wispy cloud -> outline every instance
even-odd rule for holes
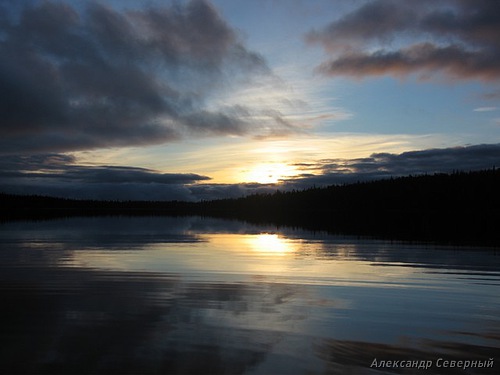
[[[415,73],[422,78],[428,78],[436,73],[441,73],[448,77],[458,79],[477,79],[488,81],[500,79],[500,67],[498,63],[500,56],[500,15],[495,2],[486,0],[469,1],[465,0],[454,0],[406,2],[387,0],[376,0],[365,3],[350,13],[322,28],[309,32],[306,37],[308,43],[321,45],[332,58],[318,66],[318,71],[326,75],[344,75],[356,77],[387,75],[403,76]]]
[[[242,103],[211,108],[207,103],[214,93],[230,95],[234,88],[273,74],[261,55],[247,49],[237,33],[206,0],[194,0],[163,7],[146,7],[122,11],[99,2],[85,2],[78,7],[62,2],[49,1],[32,3],[18,2],[0,7],[0,152],[63,152],[116,146],[157,144],[189,136],[258,134],[272,127],[274,132],[288,131],[287,120],[279,116],[267,116],[264,127]]]
[[[474,109],[475,112],[487,112],[496,111],[497,109],[497,107],[479,107]]]

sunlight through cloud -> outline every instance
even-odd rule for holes
[[[262,184],[278,183],[279,181],[298,175],[300,172],[293,166],[282,163],[268,163],[266,164],[259,164],[254,167],[248,171],[243,173],[242,180],[246,182],[256,182]]]

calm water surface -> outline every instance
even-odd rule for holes
[[[500,374],[500,253],[491,250],[396,243],[248,225],[243,223],[196,218],[116,218],[80,218],[35,222],[13,222],[0,225],[0,251],[1,343],[0,373],[65,374],[370,374],[394,373]],[[461,369],[436,367],[438,358],[445,360],[494,360],[494,367]],[[433,361],[428,370],[372,366],[374,361]]]

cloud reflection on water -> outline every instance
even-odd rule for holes
[[[57,220],[37,223],[5,223],[0,228],[0,294],[2,301],[0,338],[8,344],[0,355],[0,369],[6,373],[95,373],[146,374],[150,373],[285,374],[362,372],[368,369],[374,356],[425,358],[434,359],[446,355],[456,358],[486,357],[499,348],[500,307],[496,293],[500,284],[500,260],[494,252],[465,250],[341,237],[196,218],[113,218]]]

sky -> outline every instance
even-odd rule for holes
[[[500,9],[493,0],[211,0],[176,1],[154,0],[62,1],[0,0],[0,192],[97,199],[198,200],[236,197],[253,193],[304,188],[416,174],[485,169],[500,166]]]

